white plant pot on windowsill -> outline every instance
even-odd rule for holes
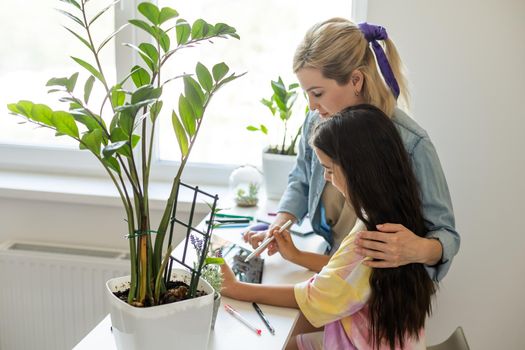
[[[286,188],[288,183],[288,176],[295,165],[297,155],[286,155],[267,153],[268,148],[264,148],[262,156],[263,164],[263,175],[267,198],[276,200],[280,199]]]
[[[195,298],[157,306],[142,308],[132,306],[117,298],[113,292],[126,290],[129,286],[130,275],[109,280],[106,284],[106,292],[109,301],[113,335],[119,350],[170,349],[176,348],[185,349],[207,349],[214,301],[214,290],[206,281],[201,278],[197,289],[205,291],[207,295]],[[191,276],[187,271],[179,269],[172,269],[171,281],[179,280],[189,284]]]

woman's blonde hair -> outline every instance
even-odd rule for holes
[[[378,69],[375,56],[367,40],[357,25],[346,19],[340,18],[333,18],[317,24],[308,30],[303,40],[297,48],[294,56],[293,69],[295,73],[302,68],[312,68],[319,69],[326,78],[335,80],[341,85],[348,83],[352,72],[357,69],[363,74],[364,78],[361,94],[366,102],[380,108],[387,116],[392,116],[396,105],[396,99],[387,85]],[[390,39],[382,40],[385,52],[394,75],[399,85],[401,102],[408,106],[409,102],[409,94],[403,65],[394,44]]]

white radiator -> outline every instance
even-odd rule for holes
[[[6,242],[0,245],[0,350],[51,350],[72,349],[108,312],[104,294],[105,282],[110,278],[129,274],[129,261],[125,252],[79,247],[54,245],[25,242]]]

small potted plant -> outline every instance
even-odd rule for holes
[[[275,81],[271,80],[271,86],[273,93],[269,99],[262,98],[261,103],[269,109],[272,117],[277,117],[281,123],[282,127],[280,135],[282,137],[280,143],[275,145],[270,145],[263,150],[262,160],[264,181],[268,199],[279,199],[286,188],[287,184],[288,175],[295,164],[296,158],[296,148],[297,142],[301,134],[301,127],[290,131],[289,121],[293,114],[293,108],[298,96],[297,90],[300,84],[294,83],[287,86],[280,77]],[[269,129],[264,123],[257,126],[250,125],[246,128],[251,131],[260,132],[269,136]]]
[[[109,292],[112,313],[113,331],[119,349],[140,349],[171,348],[176,340],[177,346],[189,348],[206,348],[208,340],[213,300],[213,289],[200,277],[205,264],[201,259],[196,269],[171,271],[173,259],[171,242],[177,204],[181,176],[202,125],[210,101],[218,90],[240,76],[229,72],[229,68],[223,61],[209,68],[197,61],[194,73],[182,73],[176,76],[166,76],[164,67],[170,63],[179,51],[212,42],[216,39],[239,38],[234,28],[224,23],[211,24],[200,18],[191,23],[180,17],[176,10],[169,7],[159,8],[151,2],[143,2],[138,5],[139,18],[129,20],[127,24],[97,43],[92,36],[93,27],[99,24],[97,20],[119,1],[108,1],[108,6],[101,9],[89,8],[95,4],[86,0],[59,0],[66,9],[60,9],[72,23],[65,29],[89,49],[90,57],[71,57],[88,77],[84,80],[77,72],[65,77],[52,78],[48,81],[49,93],[57,94],[59,101],[64,102],[64,110],[54,110],[46,105],[23,100],[7,105],[10,113],[23,118],[39,127],[52,129],[58,137],[67,136],[77,141],[81,150],[91,152],[101,165],[119,193],[126,217],[130,255],[130,275],[107,283],[108,288],[128,287],[124,302]],[[152,222],[150,213],[149,192],[154,138],[159,118],[171,117],[175,137],[180,149],[180,165],[172,180],[171,187],[160,222]],[[101,50],[127,25],[131,25],[147,33],[149,40],[141,43],[122,43],[130,49],[130,55],[136,52],[142,61],[129,69],[129,74],[118,81],[110,81],[100,65]],[[180,302],[167,302],[168,285],[174,276],[180,276],[191,288],[181,289]],[[175,79],[182,80],[183,90],[179,96],[163,96],[163,87]],[[176,101],[177,110],[163,111],[163,101]],[[102,99],[90,98],[93,89],[103,89]],[[203,233],[207,250],[211,231]],[[191,218],[186,232],[192,231]],[[207,329],[194,330],[205,325]]]

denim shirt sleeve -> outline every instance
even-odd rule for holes
[[[315,114],[310,111],[302,127],[301,137],[299,143],[296,165],[290,173],[288,179],[288,185],[280,201],[278,208],[278,212],[287,212],[295,216],[301,222],[308,211],[308,200],[310,185],[311,173],[312,149],[308,143],[312,124],[315,119]]]
[[[412,154],[413,169],[420,186],[423,210],[423,214],[429,231],[425,237],[439,240],[442,246],[442,260],[433,266],[424,265],[426,269],[433,281],[440,281],[445,276],[449,269],[453,259],[459,249],[460,243],[460,237],[455,228],[455,222],[451,199],[445,177],[436,151],[433,144],[428,137],[422,137],[414,147]]]

